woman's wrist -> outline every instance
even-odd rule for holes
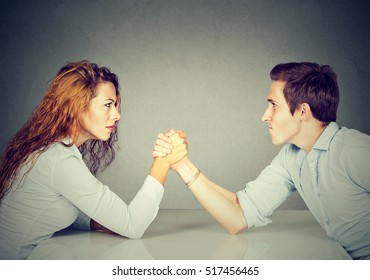
[[[151,167],[149,174],[150,175],[163,185],[164,185],[168,172],[170,168],[170,164],[167,161],[160,157],[156,157],[158,158],[155,158]]]

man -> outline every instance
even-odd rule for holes
[[[289,63],[276,65],[271,71],[270,75],[272,82],[267,99],[268,107],[262,118],[268,127],[273,143],[277,145],[284,144],[280,152],[255,180],[247,184],[245,189],[234,193],[216,184],[206,177],[187,157],[172,166],[204,207],[226,230],[233,234],[238,233],[247,228],[266,225],[271,222],[267,217],[293,192],[297,190],[314,216],[329,236],[339,241],[353,259],[370,259],[370,174],[368,165],[370,157],[370,137],[355,130],[339,127],[335,122],[339,99],[339,93],[336,76],[330,66],[304,62],[305,63]],[[158,152],[153,156],[162,156]]]

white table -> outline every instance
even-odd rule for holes
[[[351,259],[338,242],[328,237],[309,211],[301,210],[284,210],[276,211],[271,217],[272,223],[264,227],[250,229],[238,235],[230,235],[204,210],[160,210],[157,217],[149,227],[141,240],[131,240],[120,236],[97,232],[65,230],[58,233],[48,240],[43,242],[34,250],[28,259],[83,259],[87,260],[94,259],[167,260],[243,259],[266,260],[280,259],[285,260],[302,260]]]

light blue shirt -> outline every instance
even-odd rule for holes
[[[353,129],[339,128],[337,124],[332,122],[326,128],[309,153],[291,144],[285,145],[273,160],[270,165],[265,168],[256,180],[248,183],[245,189],[236,193],[243,210],[249,227],[254,227],[266,225],[272,221],[267,217],[293,192],[297,190],[316,219],[325,230],[327,235],[337,240],[351,256],[353,259],[370,258],[370,136]]]

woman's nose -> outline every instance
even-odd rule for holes
[[[111,115],[112,119],[119,121],[117,120],[120,120],[121,116],[121,114],[119,113],[117,109],[115,109],[113,113],[112,111],[112,117]]]

